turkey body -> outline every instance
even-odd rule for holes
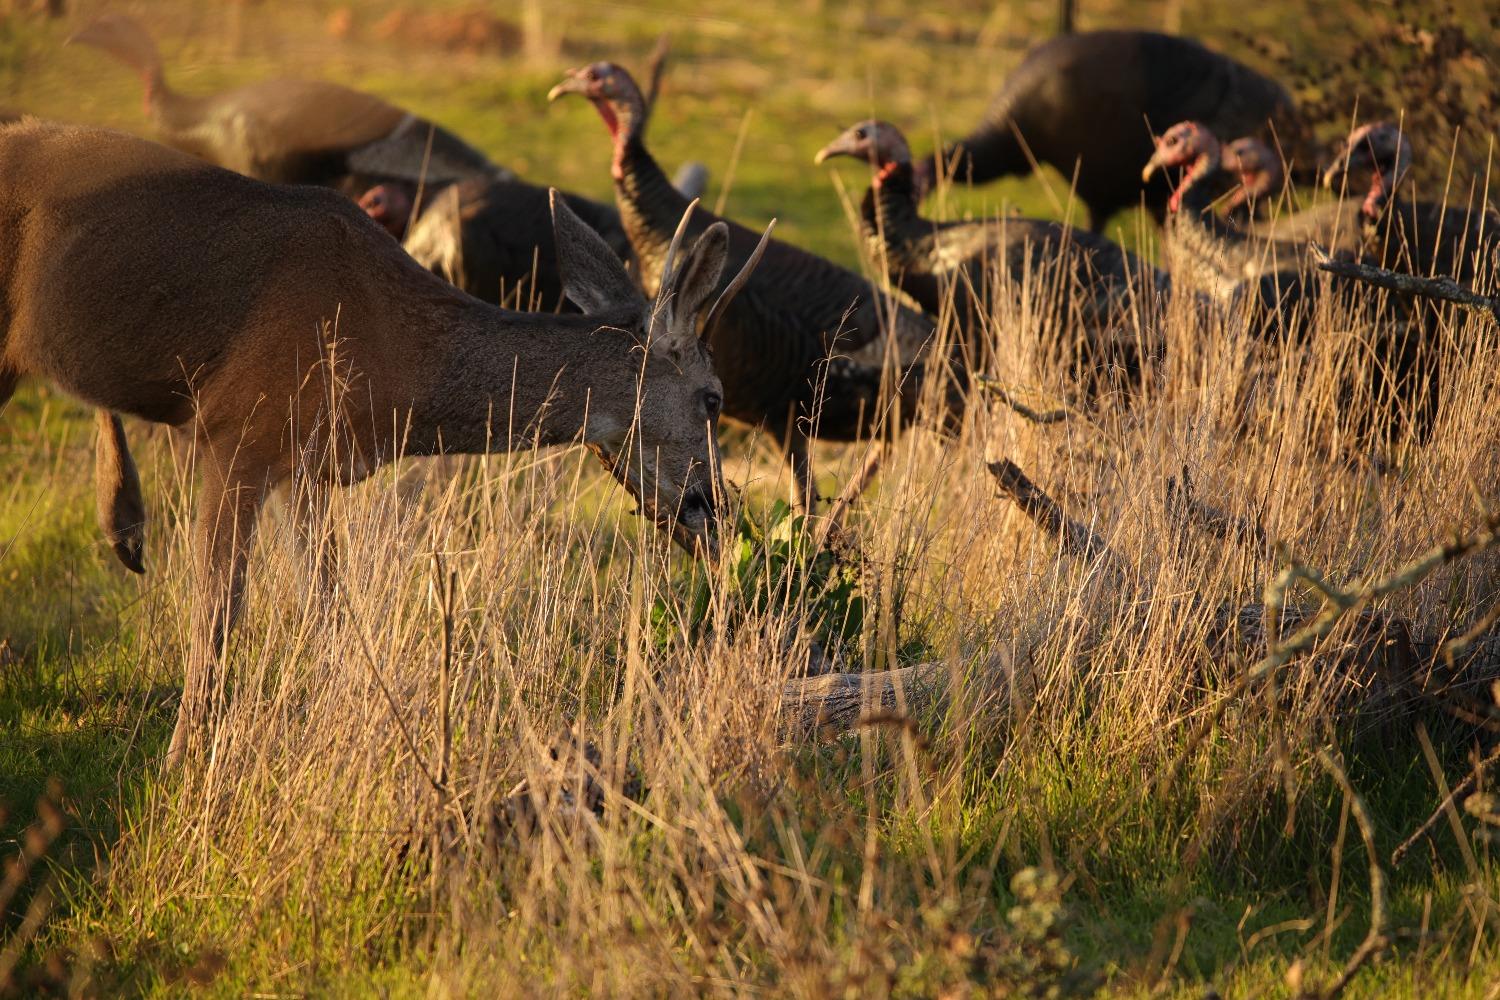
[[[1144,203],[1160,221],[1171,191],[1163,182],[1142,187],[1138,170],[1152,153],[1152,134],[1183,120],[1199,120],[1219,135],[1236,136],[1264,133],[1269,120],[1295,132],[1295,102],[1283,87],[1239,62],[1186,38],[1144,31],[1097,31],[1058,37],[1033,48],[994,97],[975,131],[946,149],[944,159],[957,180],[975,184],[1007,176],[1030,174],[1032,157],[1059,170],[1065,178],[1076,178],[1076,195],[1088,209],[1091,229],[1099,231],[1114,212]],[[932,159],[918,166],[924,186],[936,175]]]
[[[919,215],[910,164],[891,164],[880,172],[863,198],[861,209],[861,232],[872,258],[883,264],[892,283],[903,289],[931,315],[941,315],[951,294],[960,319],[971,325],[991,316],[1001,286],[1015,293],[1030,282],[1049,283],[1058,318],[1076,318],[1090,335],[1101,335],[1121,323],[1137,294],[1146,289],[1163,294],[1170,293],[1170,277],[1104,237],[1057,221],[1004,216],[972,221],[932,221]]]
[[[264,181],[330,186],[355,196],[381,182],[393,180],[439,184],[474,176],[511,176],[454,134],[375,96],[330,82],[274,78],[210,95],[185,95],[168,86],[158,48],[144,26],[124,15],[108,13],[72,37],[73,41],[98,47],[136,69],[145,87],[145,111],[160,141],[215,164]]]
[[[550,311],[565,308],[561,276],[558,270],[548,189],[522,181],[470,178],[450,185],[435,194],[405,235],[404,247],[414,259],[461,289],[485,301],[527,311]],[[581,219],[602,236],[622,261],[630,258],[630,245],[615,207],[565,192],[562,197]]]

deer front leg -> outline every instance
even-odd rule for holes
[[[169,769],[201,751],[212,721],[221,683],[219,672],[227,651],[228,639],[241,608],[248,551],[264,490],[231,476],[221,476],[211,463],[205,471],[194,531],[196,571],[191,642],[182,698],[166,762]]]
[[[144,574],[143,556],[145,533],[145,507],[136,466],[130,453],[121,420],[116,414],[106,410],[96,410],[98,434],[96,445],[96,511],[99,525],[121,563],[132,572]]]

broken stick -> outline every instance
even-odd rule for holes
[[[1328,253],[1315,245],[1313,249],[1320,269],[1336,276],[1360,281],[1399,292],[1453,302],[1463,307],[1489,311],[1496,320],[1500,322],[1500,298],[1485,296],[1463,287],[1451,277],[1441,276],[1426,278],[1352,261],[1332,258]]]

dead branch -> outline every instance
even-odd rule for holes
[[[1500,298],[1484,296],[1462,286],[1449,276],[1438,276],[1427,278],[1356,262],[1332,258],[1326,251],[1314,246],[1314,252],[1319,269],[1339,277],[1361,281],[1398,292],[1452,302],[1464,307],[1489,311],[1496,320],[1500,322]]]
[[[829,540],[842,530],[843,522],[849,511],[863,494],[881,467],[884,452],[881,445],[875,444],[871,448],[859,470],[848,482],[830,507],[817,541],[819,547],[825,546]]]
[[[1298,629],[1283,643],[1269,642],[1267,655],[1249,671],[1249,680],[1256,681],[1269,677],[1281,666],[1327,637],[1347,614],[1360,612],[1377,600],[1414,586],[1442,566],[1500,545],[1500,510],[1485,513],[1480,528],[1468,534],[1456,534],[1453,539],[1432,549],[1384,577],[1345,589],[1331,584],[1311,568],[1293,563],[1266,586],[1265,604],[1272,622],[1278,619],[1287,591],[1299,580],[1308,583],[1325,598],[1325,606],[1312,621]]]
[[[1484,773],[1500,759],[1500,743],[1488,755],[1479,761],[1471,772],[1463,781],[1456,785],[1418,829],[1393,850],[1390,861],[1393,867],[1399,866],[1406,855],[1415,844],[1429,834],[1445,813],[1452,809],[1458,800],[1475,787]]]
[[[1181,482],[1169,476],[1166,486],[1168,513],[1220,541],[1237,543],[1256,550],[1267,550],[1270,546],[1269,537],[1260,524],[1246,517],[1224,512],[1198,499],[1195,493],[1188,469],[1183,466]]]
[[[1310,1000],[1334,1000],[1339,997],[1359,970],[1373,958],[1388,947],[1390,942],[1385,932],[1386,916],[1386,875],[1380,867],[1374,839],[1373,826],[1363,799],[1354,789],[1341,763],[1325,750],[1318,753],[1319,762],[1333,775],[1348,799],[1351,813],[1359,830],[1368,857],[1371,901],[1370,925],[1366,936],[1345,965],[1338,978],[1327,989],[1313,993],[1301,991],[1298,997]]]
[[[1056,501],[1027,477],[1021,469],[1007,458],[988,463],[989,469],[1006,495],[1044,532],[1056,537],[1064,553],[1075,558],[1096,559],[1115,565],[1119,565],[1107,544],[1083,524],[1068,517]]]
[[[1020,402],[1009,387],[992,377],[981,375],[975,375],[971,378],[986,394],[994,397],[1029,422],[1040,425],[1044,425],[1062,422],[1068,418],[1070,412],[1065,408],[1059,408],[1043,411],[1036,410]]]

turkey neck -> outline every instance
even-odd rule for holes
[[[153,61],[139,67],[144,89],[144,112],[158,131],[170,136],[176,136],[192,132],[203,125],[208,105],[214,99],[183,94],[170,87],[159,62]]]
[[[662,269],[672,236],[690,202],[672,186],[670,180],[646,148],[642,134],[644,124],[643,103],[638,93],[634,99],[595,103],[615,139],[612,169],[621,221],[638,261],[642,283],[648,296],[655,296],[662,275]],[[696,232],[701,226],[691,226],[689,232]]]
[[[1172,212],[1166,232],[1167,250],[1173,270],[1191,270],[1198,277],[1192,283],[1214,293],[1229,294],[1229,290],[1245,277],[1248,238],[1243,231],[1220,220],[1212,211],[1214,187],[1223,175],[1220,152],[1214,149],[1202,154],[1193,164],[1172,202]]]
[[[182,94],[171,90],[162,90],[150,105],[151,117],[157,128],[166,135],[183,136],[197,132],[205,123],[207,107],[211,99]]]
[[[921,217],[918,211],[912,165],[908,162],[892,162],[884,165],[875,175],[862,200],[862,224],[866,241],[872,252],[891,269],[903,270],[922,263],[923,241],[930,243],[934,227]]]

